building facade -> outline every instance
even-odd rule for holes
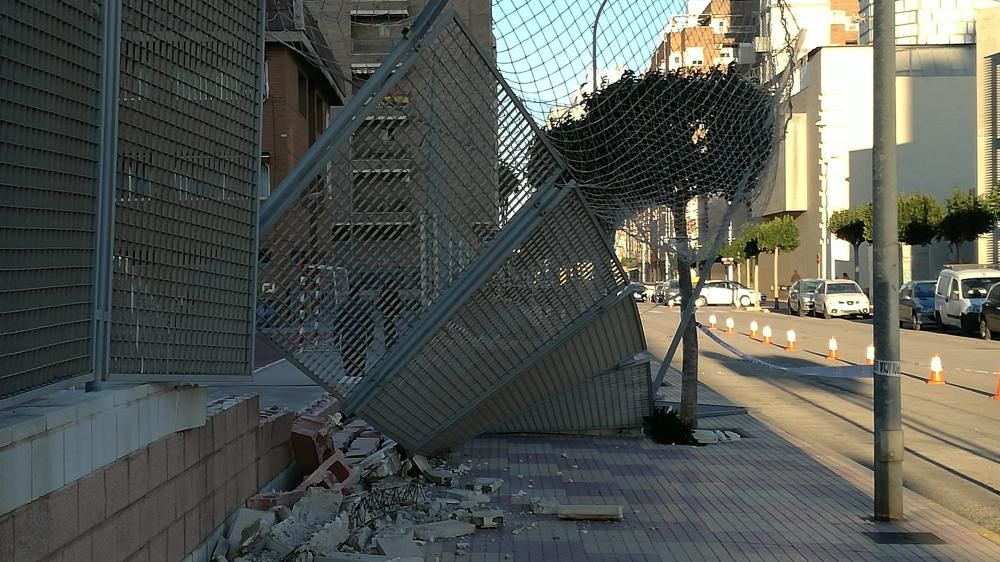
[[[1000,6],[977,11],[976,15],[978,27],[976,46],[976,61],[977,67],[976,92],[977,179],[977,193],[984,194],[993,189],[1000,189]],[[979,244],[978,254],[980,262],[1000,263],[1000,231],[996,231],[991,235],[982,237]]]
[[[976,9],[996,6],[992,0],[895,0],[896,24],[896,44],[901,45],[968,44],[976,42]],[[873,0],[861,0],[860,43],[871,44],[874,18],[873,13]]]
[[[828,232],[827,221],[833,212],[871,202],[872,181],[872,50],[870,46],[824,47],[813,51],[800,69],[801,89],[792,97],[793,113],[780,153],[775,186],[757,214],[764,219],[785,214],[795,216],[800,228],[801,242],[799,250],[780,256],[777,286],[788,285],[793,271],[797,270],[802,277],[836,277],[846,273],[854,277],[854,258],[851,247]],[[955,186],[970,188],[976,184],[975,149],[975,114],[970,109],[975,103],[975,47],[971,45],[902,47],[897,51],[897,132],[900,194],[927,193],[943,202]],[[946,245],[938,244],[905,251],[903,257],[904,278],[931,278],[950,257]],[[870,287],[870,249],[863,244],[859,255],[861,287]],[[771,256],[761,256],[762,286],[773,288]],[[976,260],[972,246],[963,249],[965,260]]]

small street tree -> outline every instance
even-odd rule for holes
[[[898,234],[901,243],[913,246],[923,246],[931,243],[940,231],[940,224],[944,214],[943,209],[934,197],[924,194],[912,194],[901,196],[898,202],[899,229]]]
[[[757,243],[761,251],[765,253],[770,253],[774,255],[773,266],[773,273],[774,305],[777,309],[779,288],[778,275],[778,264],[780,252],[790,252],[796,250],[800,244],[799,228],[793,217],[787,215],[759,224],[756,230]]]
[[[863,207],[839,210],[830,215],[828,222],[828,228],[836,237],[849,243],[854,251],[854,279],[858,278],[860,274],[859,251],[861,245],[872,240],[870,223],[871,219],[870,204],[867,208]],[[833,277],[833,271],[829,275]]]
[[[982,235],[992,231],[997,222],[997,216],[986,206],[990,203],[984,200],[971,191],[964,191],[956,187],[950,197],[946,200],[945,205],[947,212],[941,221],[937,238],[948,242],[953,249],[956,261],[960,261],[960,248],[963,243],[975,241]]]

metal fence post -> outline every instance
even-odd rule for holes
[[[110,330],[111,322],[116,183],[117,174],[119,74],[121,30],[121,0],[104,0],[101,13],[102,26],[101,39],[99,122],[99,148],[97,182],[96,226],[91,329],[91,359],[94,379],[86,385],[87,391],[97,391],[108,374],[110,358]]]

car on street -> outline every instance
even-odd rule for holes
[[[800,316],[804,316],[813,312],[815,292],[824,281],[821,279],[799,279],[794,282],[789,289],[788,305],[790,314],[796,314]]]
[[[958,328],[967,333],[973,333],[981,327],[980,320],[981,307],[991,287],[1000,281],[1000,271],[991,266],[979,265],[950,265],[941,271],[935,289],[935,319],[938,323],[940,331],[945,332],[950,327]]]
[[[669,280],[671,281],[657,283],[654,293],[654,300],[659,303],[664,304],[678,304],[679,300],[679,282],[676,280]]]
[[[816,314],[820,314],[827,319],[834,317],[855,316],[866,318],[871,316],[871,305],[867,296],[856,282],[849,280],[827,280],[822,282],[815,292],[814,301],[814,310]]]
[[[986,298],[982,304],[980,316],[980,337],[986,340],[991,340],[998,335],[1000,335],[1000,283],[992,285]]]
[[[901,326],[908,326],[917,332],[927,325],[936,325],[934,310],[934,294],[936,281],[931,280],[908,282],[901,286],[899,292],[899,314]]]
[[[646,292],[646,287],[639,283],[631,283],[626,290],[632,292],[632,296],[635,302],[639,302],[643,303],[647,301]]]
[[[747,307],[761,303],[762,295],[758,292],[746,287],[738,282],[723,280],[708,280],[694,304],[699,307],[707,305],[736,305]]]

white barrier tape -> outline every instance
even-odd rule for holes
[[[745,361],[789,374],[788,375],[833,378],[871,378],[873,374],[872,366],[853,365],[826,367],[801,367],[795,368],[776,365],[749,355],[737,349],[718,336],[709,329],[699,324],[699,328],[706,335],[722,347],[734,355]],[[898,377],[899,367],[897,363],[896,370]]]
[[[893,377],[897,378],[901,376],[901,363],[898,361],[894,361],[876,360],[873,369],[875,376],[880,376]]]

